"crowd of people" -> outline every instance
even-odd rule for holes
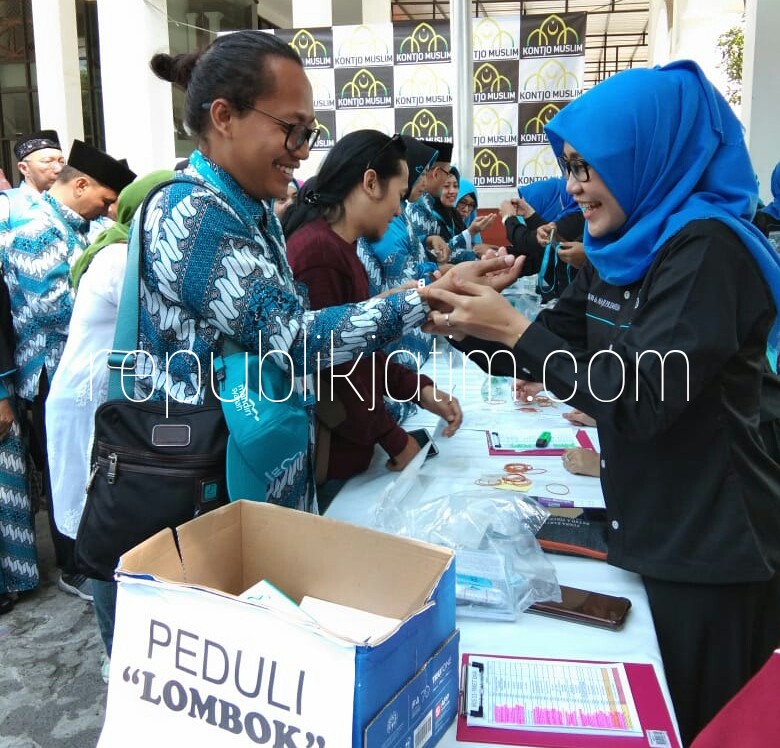
[[[780,645],[780,483],[777,368],[780,257],[767,240],[780,229],[780,164],[772,177],[774,201],[756,213],[757,185],[738,120],[694,63],[618,73],[568,105],[545,128],[564,175],[522,187],[495,212],[478,212],[477,190],[452,164],[452,145],[363,129],[338,140],[313,177],[303,183],[293,177],[318,137],[310,83],[295,50],[271,35],[241,32],[220,37],[202,52],[151,59],[154,74],[185,91],[185,122],[197,145],[178,171],[160,170],[139,178],[125,162],[77,140],[65,155],[55,131],[38,131],[15,144],[21,186],[0,193],[0,332],[0,614],[39,583],[34,522],[37,494],[46,500],[61,589],[92,601],[108,659],[112,651],[115,583],[85,578],[74,564],[73,548],[84,506],[96,407],[107,398],[108,369],[93,362],[112,345],[131,232],[141,237],[139,350],[134,396],[200,404],[209,382],[200,377],[227,342],[254,351],[261,336],[302,394],[308,390],[302,372],[351,374],[305,401],[311,433],[307,459],[284,466],[282,478],[269,483],[265,500],[302,511],[322,513],[345,481],[366,469],[378,445],[386,452],[388,470],[402,470],[421,448],[402,425],[415,404],[443,417],[450,437],[464,420],[459,403],[418,373],[438,332],[464,351],[509,351],[498,373],[516,377],[520,396],[536,393],[545,372],[548,389],[577,408],[572,421],[597,424],[601,454],[564,454],[567,470],[600,476],[607,507],[609,562],[638,573],[644,581],[683,741],[686,745]],[[544,310],[533,321],[515,309],[500,292],[521,275],[536,275]],[[506,248],[482,242],[482,234],[500,214],[506,234]]]

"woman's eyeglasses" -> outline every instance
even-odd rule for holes
[[[476,207],[476,204],[473,200],[463,199],[457,203],[457,208],[463,208],[472,209]]]
[[[401,135],[397,133],[388,139],[385,143],[367,163],[365,169],[367,171],[373,167],[372,164],[376,162],[387,149],[392,147],[401,140]]]
[[[243,105],[242,109],[250,109],[266,116],[280,124],[286,130],[285,149],[290,152],[294,152],[298,150],[306,143],[310,150],[319,138],[321,128],[317,127],[311,128],[301,123],[290,123],[275,116],[261,109],[248,105]],[[202,110],[209,109],[212,102],[207,102],[201,105]]]
[[[589,181],[590,177],[589,169],[590,165],[585,161],[581,159],[568,159],[562,156],[556,158],[564,175],[572,175],[577,182],[585,182]]]

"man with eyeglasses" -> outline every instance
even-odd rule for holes
[[[92,599],[88,579],[76,573],[73,560],[73,540],[60,533],[54,524],[48,480],[44,418],[44,406],[49,381],[58,366],[66,341],[73,302],[69,276],[72,264],[87,246],[90,221],[107,213],[109,206],[116,201],[118,193],[136,177],[127,166],[101,151],[80,141],[74,141],[67,164],[57,168],[57,177],[46,191],[27,203],[25,210],[18,209],[18,197],[23,188],[0,194],[0,261],[9,295],[16,343],[13,378],[15,393],[32,413],[32,429],[30,450],[43,476],[57,566],[62,570],[57,586],[88,601]]]
[[[437,161],[433,164],[424,177],[425,192],[416,201],[407,203],[406,214],[416,234],[425,247],[429,257],[439,263],[455,263],[475,259],[476,255],[472,248],[471,235],[468,231],[459,233],[448,242],[439,235],[439,224],[434,211],[434,200],[441,196],[442,189],[450,173],[453,143],[421,141],[425,145],[439,151]]]
[[[42,193],[53,185],[65,162],[62,153],[57,132],[53,130],[40,130],[23,137],[14,144],[14,153],[21,178],[18,188],[5,190],[4,194],[7,199],[6,209],[10,216],[15,216],[20,219],[39,201]]]
[[[14,153],[18,162],[17,166],[22,178],[20,188],[24,190],[30,190],[36,193],[42,193],[51,187],[65,164],[65,160],[61,148],[57,132],[53,130],[42,130],[24,137],[14,145]]]

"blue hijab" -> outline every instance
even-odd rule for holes
[[[773,170],[771,178],[771,192],[774,200],[763,208],[763,212],[767,213],[777,220],[780,220],[780,163],[778,163]]]
[[[663,67],[627,70],[612,76],[566,106],[545,128],[555,154],[561,156],[565,140],[595,169],[628,217],[624,225],[611,235],[595,238],[585,228],[584,243],[587,256],[605,281],[622,287],[643,278],[661,247],[690,221],[714,217],[732,229],[757,261],[780,311],[780,256],[751,222],[757,202],[757,185],[740,124],[730,107],[693,61],[677,61]],[[780,336],[780,325],[777,318],[769,339],[776,342]]]
[[[469,226],[477,216],[478,200],[477,192],[473,182],[461,176],[458,183],[459,185],[459,190],[456,199],[456,206],[466,196],[472,196],[475,202],[475,206],[466,218],[465,222],[466,226]]]
[[[566,191],[566,179],[562,177],[552,177],[533,182],[517,189],[518,195],[526,201],[539,215],[545,222],[558,221],[566,214],[579,210],[575,201]]]

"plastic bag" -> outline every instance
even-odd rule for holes
[[[515,620],[518,613],[537,601],[560,600],[560,590],[553,565],[544,554],[534,537],[550,513],[532,500],[519,494],[495,490],[482,490],[456,492],[432,499],[422,499],[422,492],[409,492],[400,500],[387,494],[377,510],[377,526],[384,531],[449,547],[456,551],[456,595],[458,616],[486,618],[493,620]]]

